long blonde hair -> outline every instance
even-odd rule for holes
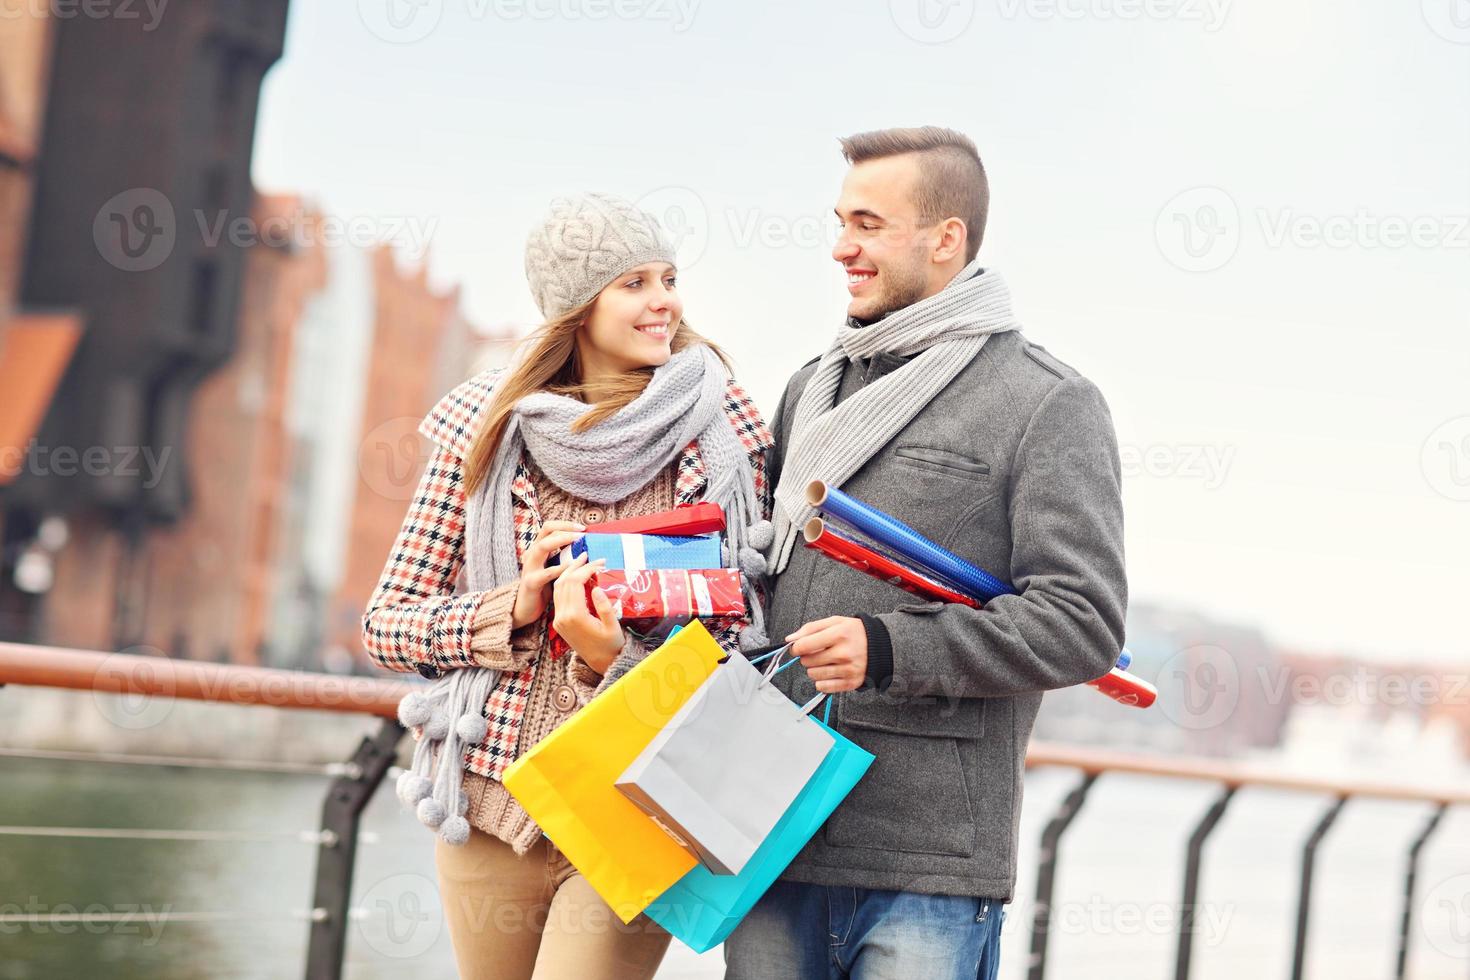
[[[576,334],[586,322],[596,302],[596,298],[543,324],[519,345],[514,367],[497,379],[485,422],[473,441],[464,468],[465,496],[472,496],[489,476],[496,452],[517,402],[530,393],[546,391],[584,401],[592,407],[572,424],[573,432],[582,432],[618,412],[642,394],[654,374],[654,367],[639,368],[618,376],[588,383],[581,380]],[[673,354],[699,343],[710,347],[730,369],[729,357],[716,345],[699,334],[681,317],[669,341]]]

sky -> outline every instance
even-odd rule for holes
[[[1383,659],[1470,660],[1470,13],[1464,0],[1355,4],[1308,0],[866,0],[801,4],[702,0],[293,0],[284,56],[265,79],[254,158],[254,181],[264,191],[301,193],[336,217],[429,263],[434,283],[462,286],[466,312],[481,327],[536,324],[521,253],[527,233],[556,194],[599,189],[637,200],[660,217],[677,242],[687,318],[734,355],[738,376],[769,415],[791,372],[829,346],[846,305],[830,214],[844,170],[836,138],[889,125],[944,124],[974,137],[991,176],[992,206],[982,257],[1009,281],[1027,336],[1098,384],[1109,402],[1122,452],[1131,601],[1172,603],[1259,628],[1281,646]]]

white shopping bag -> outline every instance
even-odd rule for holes
[[[797,706],[769,682],[787,648],[775,651],[764,674],[742,655],[728,656],[615,782],[620,791],[657,821],[673,838],[716,874],[738,875],[834,746],[832,735],[808,716],[824,696],[818,695],[803,707]]]

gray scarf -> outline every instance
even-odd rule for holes
[[[726,517],[726,561],[743,572],[743,586],[751,623],[739,638],[743,649],[765,646],[764,615],[754,582],[767,571],[761,551],[771,543],[772,524],[762,519],[749,458],[725,411],[727,376],[722,362],[710,347],[699,343],[676,354],[655,371],[645,391],[620,411],[589,429],[574,434],[571,424],[590,409],[584,401],[539,391],[520,399],[505,429],[486,480],[466,505],[466,577],[469,591],[489,590],[511,583],[519,577],[511,486],[524,451],[559,488],[594,503],[611,504],[646,485],[696,439],[708,480],[702,499],[721,505]],[[399,779],[399,796],[449,843],[462,843],[468,836],[460,766],[437,764],[426,743],[443,741],[438,758],[460,759],[466,747],[484,738],[483,705],[500,672],[475,667],[452,671],[425,692],[407,695],[399,712],[404,725],[426,724],[410,770]]]
[[[806,486],[818,479],[840,487],[932,401],[978,354],[991,334],[1022,329],[1012,314],[1008,289],[998,273],[982,270],[978,259],[966,266],[941,292],[891,313],[869,326],[845,324],[811,376],[797,405],[775,495],[775,535],[768,557],[772,575],[784,571],[805,523],[816,513],[805,500]],[[836,404],[836,395],[848,362],[884,353],[914,357],[901,367]]]
[[[589,410],[585,402],[541,391],[521,399],[504,433],[487,480],[477,497],[467,503],[466,543],[468,588],[473,591],[495,588],[519,576],[509,490],[524,448],[553,483],[575,496],[600,504],[615,503],[646,485],[696,438],[709,480],[703,498],[721,505],[726,515],[728,548],[749,580],[764,573],[764,561],[746,538],[753,532],[759,537],[761,516],[748,457],[724,410],[727,376],[719,357],[707,345],[699,344],[678,353],[656,370],[644,393],[615,415],[580,433],[572,433],[572,423]],[[751,602],[753,626],[763,625],[759,602]],[[753,581],[747,581],[747,599],[754,599]]]

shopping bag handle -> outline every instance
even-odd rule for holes
[[[749,661],[752,665],[760,663],[773,657],[776,657],[778,663],[780,655],[789,650],[791,646],[791,642],[770,647],[758,656],[752,657]],[[771,669],[775,666],[774,662],[763,671],[763,676],[771,676]]]
[[[767,683],[778,673],[799,662],[799,658],[790,659],[783,664],[781,660],[782,655],[789,651],[792,644],[786,643],[755,658],[750,661],[753,665],[770,658],[771,662],[762,673],[762,684]]]
[[[762,677],[762,685],[766,684],[778,673],[799,662],[797,657],[780,664],[781,655],[790,649],[791,643],[786,643],[749,660],[753,665],[769,659],[774,658],[764,671]],[[832,699],[827,693],[818,693],[801,707],[801,714],[809,716],[814,709],[824,701],[826,702],[822,720],[824,725],[829,723]]]

